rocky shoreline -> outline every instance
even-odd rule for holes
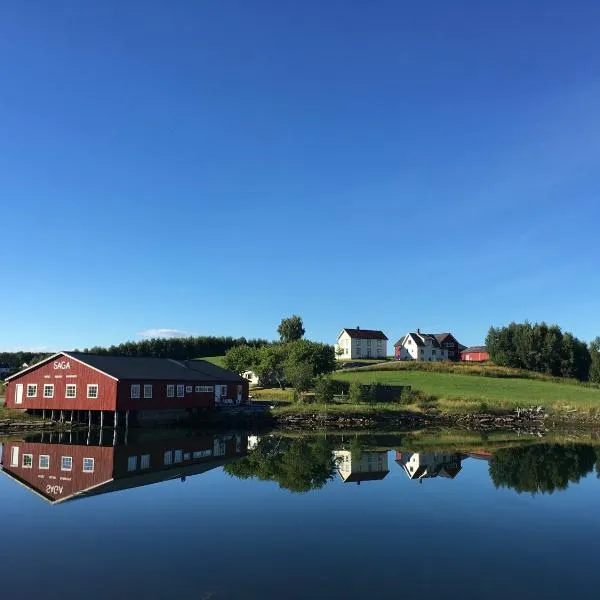
[[[514,413],[498,414],[485,412],[481,413],[461,414],[453,415],[434,413],[406,413],[393,415],[377,413],[371,415],[357,414],[338,414],[310,413],[283,415],[275,417],[276,424],[282,428],[304,430],[383,427],[416,428],[435,426],[442,426],[481,431],[504,430],[510,429],[523,431],[540,432],[548,431],[547,415],[542,407],[532,407],[524,409],[517,409]]]

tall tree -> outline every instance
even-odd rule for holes
[[[600,337],[596,337],[590,344],[589,348],[590,358],[589,378],[591,382],[600,383]]]
[[[282,319],[282,320],[277,330],[280,336],[280,340],[283,342],[290,342],[302,339],[305,333],[302,318],[296,315],[290,316],[292,317]]]

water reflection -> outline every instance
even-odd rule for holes
[[[333,452],[337,467],[337,471],[342,481],[346,483],[355,483],[359,484],[366,481],[372,481],[384,479],[389,474],[388,461],[388,451],[372,451],[350,450],[341,449]]]
[[[137,439],[129,439],[126,444],[111,436],[109,446],[99,432],[88,432],[64,434],[41,434],[22,441],[11,441],[2,445],[2,472],[52,504],[143,486],[171,479],[185,481],[187,477],[200,474],[225,465],[247,453],[247,436],[238,432],[231,432],[215,435],[183,435],[174,431],[168,431],[161,434],[155,432],[138,434]]]
[[[305,492],[322,488],[328,481],[332,480],[336,467],[335,457],[333,453],[333,440],[323,437],[312,438],[308,437],[294,438],[273,435],[252,440],[253,449],[246,458],[226,466],[225,470],[228,474],[243,479],[254,478],[265,481],[276,481],[280,487],[295,492]]]
[[[371,482],[377,485],[400,468],[409,480],[421,482],[438,478],[454,480],[464,467],[464,460],[487,460],[489,475],[495,486],[512,489],[519,493],[551,493],[578,482],[596,468],[600,474],[600,455],[592,445],[535,443],[497,449],[481,447],[459,451],[415,451],[414,447],[404,447],[402,437],[385,435],[346,438],[340,435],[289,436],[276,433],[258,436],[236,431],[216,433],[171,430],[161,431],[139,431],[129,433],[128,438],[92,432],[61,434],[45,434],[5,443],[2,449],[2,467],[4,474],[52,504],[175,479],[181,480],[222,467],[227,474],[236,478],[276,482],[280,488],[299,493],[318,490],[336,479],[345,484]]]
[[[458,475],[462,468],[461,464],[466,455],[457,453],[436,453],[432,452],[420,453],[415,453],[403,451],[396,451],[396,463],[402,467],[409,479],[422,481],[427,478],[442,477],[453,479]]]
[[[495,452],[490,459],[489,470],[490,475],[496,487],[506,487],[514,489],[518,492],[547,493],[566,489],[570,483],[575,483],[592,471],[597,460],[597,453],[592,446],[581,444],[535,444],[535,445],[502,449]]]

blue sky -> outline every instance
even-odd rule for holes
[[[0,349],[54,349],[117,343],[160,328],[190,333],[272,338],[281,317],[300,313],[310,338],[333,342],[342,327],[381,328],[393,341],[407,330],[453,331],[464,344],[482,343],[489,325],[524,320],[555,322],[587,341],[600,333],[600,4],[594,0],[478,1],[243,0],[58,2],[5,0],[0,5],[0,188],[4,274],[0,310]]]

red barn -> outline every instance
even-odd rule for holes
[[[97,355],[75,352],[60,352],[8,378],[6,388],[6,407],[20,409],[55,418],[104,422],[107,413],[111,415],[112,424],[119,425],[119,417],[124,417],[127,424],[133,419],[139,422],[156,419],[177,418],[183,414],[194,414],[203,409],[211,409],[220,404],[238,404],[248,401],[248,382],[237,374],[204,361],[180,361],[163,358],[131,357]]]
[[[461,352],[460,357],[461,361],[468,362],[484,362],[490,360],[490,357],[485,346],[476,346],[467,348]]]

